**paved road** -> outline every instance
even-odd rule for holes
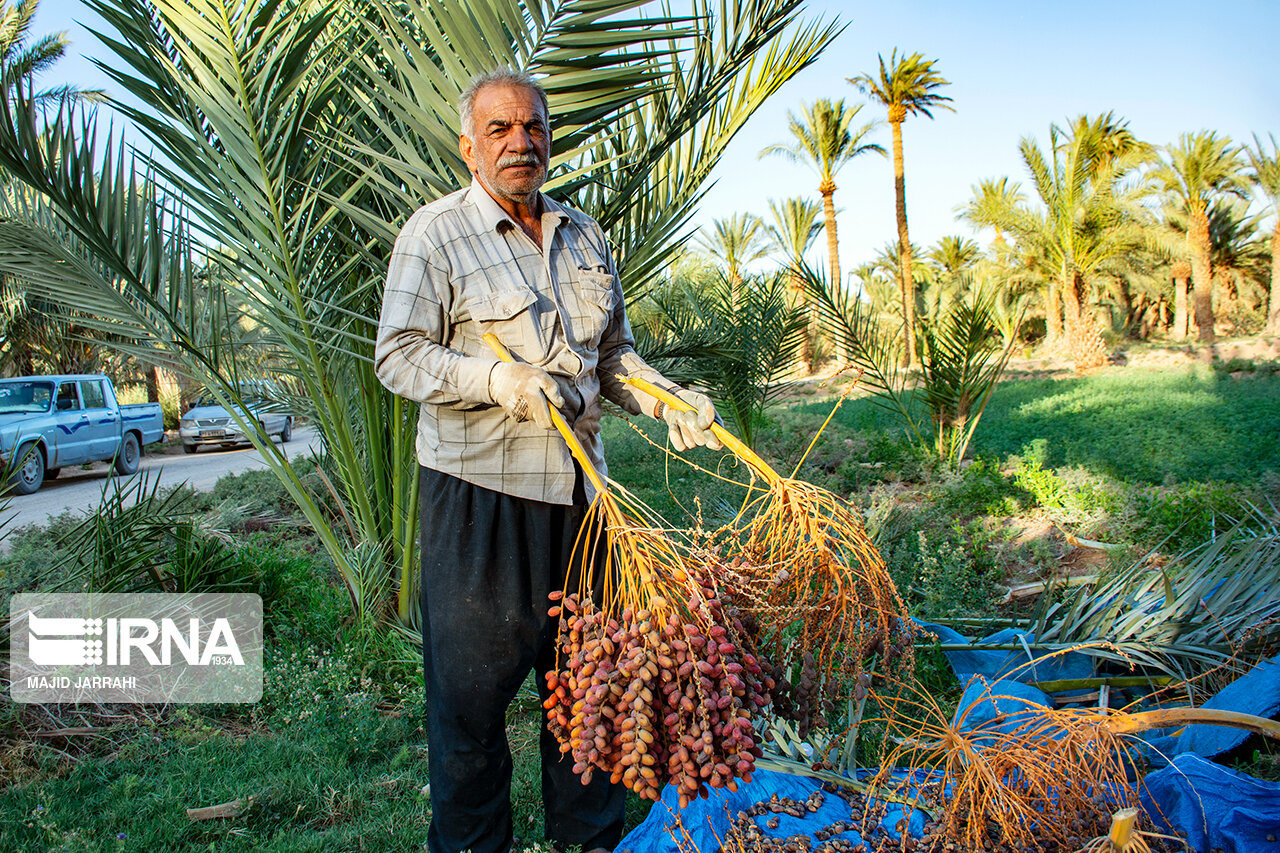
[[[64,468],[56,479],[46,481],[37,493],[24,496],[13,495],[8,510],[0,518],[8,518],[5,528],[11,530],[23,525],[44,522],[68,509],[87,512],[96,507],[109,483],[110,466],[105,463],[95,463],[89,471],[77,466]],[[266,463],[259,452],[251,446],[230,449],[204,448],[193,454],[143,455],[139,472],[157,472],[162,486],[176,486],[184,482],[198,491],[210,491],[218,479],[225,475],[257,468],[266,468]],[[319,439],[313,428],[298,427],[287,446],[289,457],[321,449]],[[0,539],[0,551],[6,543]]]

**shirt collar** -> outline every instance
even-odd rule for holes
[[[504,222],[511,227],[518,227],[518,225],[490,194],[474,174],[466,197],[476,208],[486,228],[497,231]],[[562,224],[568,222],[569,216],[564,207],[539,191],[544,220],[549,216],[556,216]]]

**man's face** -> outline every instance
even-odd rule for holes
[[[513,202],[527,203],[545,181],[550,156],[551,138],[548,118],[537,95],[521,86],[496,85],[483,88],[476,95],[472,110],[472,137],[467,135],[467,128],[460,136],[460,150],[469,168],[496,198]]]

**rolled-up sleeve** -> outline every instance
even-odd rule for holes
[[[397,239],[389,266],[375,348],[375,372],[382,384],[397,395],[419,402],[464,409],[493,404],[488,388],[490,373],[498,361],[493,357],[471,356],[449,349],[445,344],[450,338],[449,313],[453,298],[447,266],[438,253],[411,229],[412,220]]]

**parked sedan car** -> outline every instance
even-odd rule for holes
[[[185,453],[195,453],[200,446],[215,445],[227,447],[250,442],[249,437],[231,415],[211,393],[206,392],[199,397],[194,406],[181,416],[179,424],[179,434]],[[248,419],[258,422],[266,434],[279,436],[282,444],[292,438],[293,416],[288,413],[277,411],[269,402],[250,388],[242,391]]]

